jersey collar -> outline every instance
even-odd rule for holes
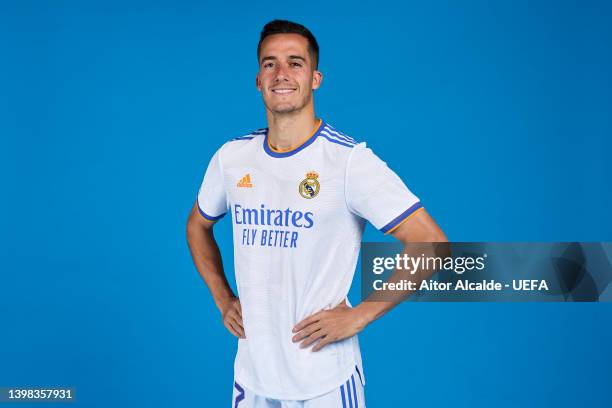
[[[321,119],[319,119],[319,123],[309,138],[306,139],[302,144],[295,148],[291,150],[282,152],[275,151],[269,144],[268,135],[268,128],[265,129],[265,136],[263,142],[263,147],[265,152],[269,155],[276,158],[280,158],[292,156],[305,148],[314,142],[323,128],[326,123]]]

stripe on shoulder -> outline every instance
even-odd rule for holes
[[[339,131],[329,124],[326,123],[319,135],[323,137],[329,141],[343,146],[351,148],[358,144],[356,140],[342,132]]]
[[[250,140],[260,135],[264,135],[267,131],[267,129],[266,128],[262,128],[254,131],[248,134],[234,138],[233,138],[228,141],[249,140]]]

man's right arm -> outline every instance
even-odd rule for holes
[[[196,202],[190,213],[187,224],[187,240],[195,266],[207,285],[220,312],[225,326],[234,336],[245,339],[240,302],[230,287],[224,272],[219,249],[213,234],[214,222],[206,219],[200,214]]]

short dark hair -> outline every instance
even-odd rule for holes
[[[319,51],[319,46],[315,37],[306,27],[298,23],[286,20],[281,20],[277,19],[269,22],[262,29],[257,49],[257,57],[259,62],[262,41],[267,37],[274,34],[298,34],[304,37],[308,40],[308,51],[314,63],[314,68],[318,69]]]

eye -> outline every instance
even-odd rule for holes
[[[302,65],[301,63],[297,62],[292,62],[290,65],[294,67],[301,67]]]
[[[267,62],[263,64],[263,67],[266,68],[270,68],[274,65],[273,64],[272,62]]]

